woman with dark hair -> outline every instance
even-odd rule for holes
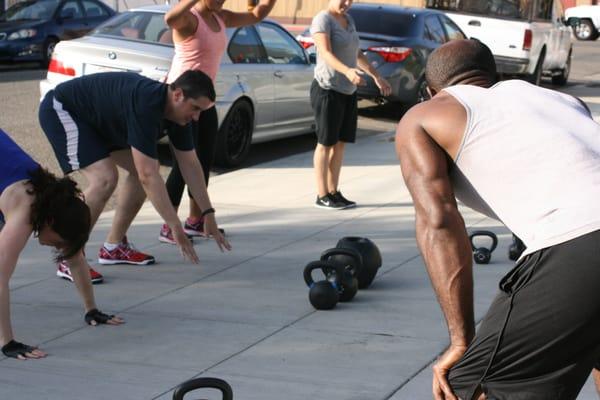
[[[57,260],[71,257],[80,252],[88,240],[91,222],[90,213],[75,182],[69,178],[57,178],[39,165],[13,141],[5,132],[0,129],[0,219],[1,223],[0,236],[0,344],[2,352],[5,356],[21,359],[46,357],[46,353],[36,348],[14,341],[10,317],[9,281],[15,269],[19,256],[32,233],[38,238],[40,244],[55,247]],[[90,326],[102,323],[117,325],[123,322],[120,318],[102,313],[96,307],[88,268],[72,268],[72,272],[77,287],[83,300],[86,313],[84,319]]]
[[[214,82],[220,66],[220,62],[227,45],[226,28],[256,24],[266,17],[275,5],[276,0],[262,0],[256,5],[256,1],[249,0],[249,12],[235,12],[223,9],[224,0],[180,0],[165,16],[165,21],[172,30],[175,53],[167,79],[168,84],[188,69],[200,70],[210,76]],[[202,112],[197,122],[193,122],[196,151],[202,166],[205,182],[208,187],[210,170],[213,164],[218,128],[218,118],[215,106]],[[207,236],[204,223],[207,210],[201,210],[192,198],[190,200],[190,211],[184,225],[185,232],[191,236]],[[175,163],[166,183],[169,196],[174,207],[179,208],[185,184],[179,166]],[[159,240],[166,243],[175,244],[169,225],[164,224],[159,235]]]

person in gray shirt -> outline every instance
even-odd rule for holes
[[[353,2],[352,0],[329,0],[327,9],[320,12],[314,17],[310,29],[317,51],[317,61],[310,93],[311,105],[315,113],[317,137],[318,141],[314,155],[314,164],[318,194],[315,206],[327,209],[341,209],[355,207],[356,203],[345,198],[341,193],[338,186],[344,152],[345,143],[353,143],[356,137],[357,117],[357,100],[356,93],[357,85],[365,85],[364,77],[365,73],[371,76],[379,88],[383,96],[387,96],[392,92],[389,83],[379,75],[375,69],[371,66],[359,47],[359,38],[353,19],[347,12]]]

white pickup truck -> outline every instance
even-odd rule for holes
[[[427,7],[442,10],[471,38],[478,39],[489,47],[494,55],[499,73],[504,76],[520,77],[538,85],[542,76],[551,76],[553,84],[560,85],[566,84],[570,73],[572,46],[571,30],[565,17],[560,0],[427,0]]]
[[[584,5],[568,8],[565,11],[565,16],[568,21],[575,25],[574,28],[574,35],[580,40],[596,40],[600,35],[600,5]],[[577,24],[572,20],[577,20]]]

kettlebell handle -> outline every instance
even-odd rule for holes
[[[328,270],[336,271],[335,281],[334,285],[335,285],[337,289],[341,288],[341,278],[344,272],[344,268],[342,265],[329,261],[318,260],[311,262],[306,266],[304,270],[303,275],[305,282],[310,289],[313,286],[315,282],[312,276],[312,270],[319,269],[325,272]]]
[[[480,230],[476,230],[478,231],[473,231],[469,236],[470,243],[471,243],[472,250],[477,250],[478,248],[474,246],[473,238],[480,236],[485,236],[491,238],[492,242],[491,248],[488,251],[493,252],[496,248],[498,244],[498,240],[496,235],[492,232],[490,231]]]
[[[354,265],[355,269],[355,273],[358,273],[362,268],[362,264],[363,262],[361,254],[357,250],[348,248],[332,248],[322,252],[321,255],[320,260],[325,261],[334,256],[339,255],[343,255],[348,256],[355,259],[358,262]]]
[[[189,380],[183,383],[176,388],[173,394],[172,400],[182,400],[185,394],[196,389],[205,388],[211,388],[220,390],[223,396],[223,400],[233,400],[233,392],[231,387],[228,383],[221,379],[215,378],[197,378]]]

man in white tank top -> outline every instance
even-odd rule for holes
[[[431,55],[426,68],[426,78],[433,98],[412,108],[399,123],[396,136],[396,148],[405,181],[415,203],[417,240],[449,329],[450,346],[433,367],[433,393],[435,399],[499,399],[556,400],[575,399],[592,369],[596,379],[600,378],[600,192],[600,125],[594,122],[585,104],[573,97],[516,80],[497,83],[494,58],[486,46],[474,39],[448,42]],[[500,290],[476,334],[473,312],[472,252],[464,222],[458,210],[456,198],[472,208],[501,221],[525,243],[527,249],[513,270],[500,281]]]

